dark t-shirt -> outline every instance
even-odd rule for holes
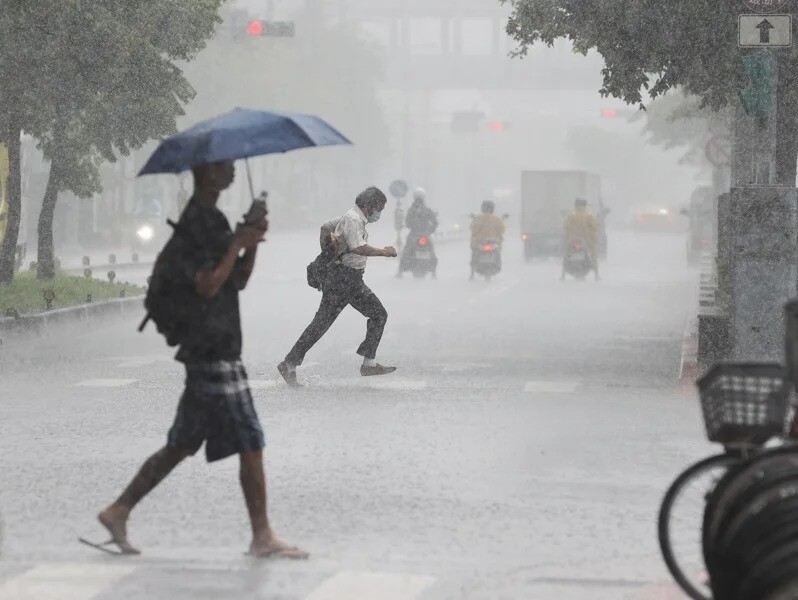
[[[241,359],[242,338],[238,295],[239,291],[231,276],[214,297],[207,299],[196,298],[203,306],[202,317],[198,321],[185,342],[181,346],[175,358],[183,363]],[[181,217],[178,226],[186,237],[183,254],[185,263],[185,277],[194,286],[198,272],[215,268],[228,250],[233,234],[227,219],[217,207],[204,207],[192,197]]]

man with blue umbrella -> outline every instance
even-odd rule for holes
[[[151,318],[170,346],[180,346],[175,358],[186,366],[186,386],[165,446],[148,458],[123,493],[97,516],[112,538],[103,544],[81,541],[102,550],[118,554],[139,554],[127,538],[127,523],[132,509],[182,461],[197,452],[204,443],[208,463],[239,454],[240,479],[253,532],[248,554],[258,557],[306,558],[309,554],[277,538],[267,516],[265,477],[262,453],[264,438],[241,359],[242,337],[238,294],[245,288],[254,267],[258,248],[268,228],[264,203],[256,203],[234,233],[223,213],[216,207],[221,192],[233,184],[235,159],[317,145],[349,142],[319,118],[238,109],[164,140],[141,173],[178,173],[192,169],[196,189],[175,228],[175,233],[157,259],[145,305],[149,313],[142,325],[142,329]]]

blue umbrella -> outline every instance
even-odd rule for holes
[[[289,151],[306,147],[352,144],[347,138],[319,117],[294,113],[265,111],[237,108],[229,112],[197,124],[164,140],[145,164],[139,175],[162,173],[180,173],[198,165]]]

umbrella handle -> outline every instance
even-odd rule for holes
[[[249,160],[247,157],[245,160],[248,183],[251,197],[254,201],[255,198],[254,189],[252,181],[250,166]]]

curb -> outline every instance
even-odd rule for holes
[[[697,317],[689,317],[686,321],[682,339],[682,343],[680,363],[679,381],[685,391],[691,391],[700,374],[700,370],[698,362],[698,322]]]
[[[57,309],[41,313],[23,316],[19,318],[9,317],[0,317],[0,334],[39,335],[45,335],[53,329],[66,324],[92,320],[103,317],[128,315],[137,312],[143,314],[143,295],[126,298],[113,299],[84,304],[79,306]]]

